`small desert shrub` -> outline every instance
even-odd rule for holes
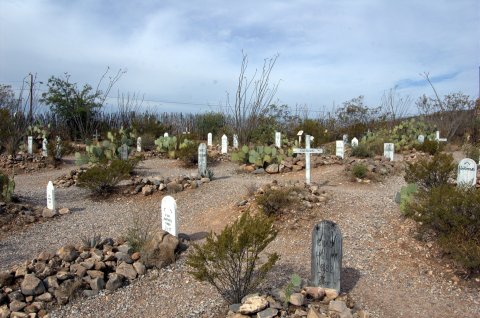
[[[254,216],[247,212],[231,225],[226,226],[222,232],[218,235],[211,232],[203,245],[193,244],[194,251],[188,255],[187,264],[193,269],[189,272],[199,281],[205,281],[213,285],[226,301],[230,303],[240,303],[242,298],[255,290],[279,258],[277,253],[270,254],[266,262],[261,265],[258,264],[260,253],[275,239],[277,232],[273,227],[273,220],[261,214]]]
[[[247,185],[244,185],[245,188],[247,192],[247,196],[250,196],[248,197],[255,195],[256,191],[257,191],[258,187],[255,183],[251,183]]]
[[[422,151],[431,155],[435,155],[443,150],[444,146],[443,144],[434,140],[425,139],[423,144],[417,144],[415,148],[420,151]]]
[[[8,175],[1,172],[0,173],[0,201],[3,201],[10,202],[14,193],[15,183],[13,178],[9,178],[9,176]]]
[[[134,210],[132,213],[131,224],[127,230],[127,234],[125,238],[129,245],[133,250],[135,252],[139,252],[143,253],[145,247],[152,238],[153,236],[152,234],[157,226],[157,215],[155,210]]]
[[[434,230],[437,233],[440,246],[455,259],[468,270],[480,270],[480,190],[460,188],[448,185],[441,186],[432,188],[430,191],[420,191],[411,202],[407,203],[405,211],[405,215],[414,219],[422,224],[422,228]]]
[[[258,205],[260,206],[263,213],[268,216],[276,215],[280,213],[282,209],[288,208],[292,204],[298,201],[294,195],[294,190],[291,188],[287,188],[273,189],[269,188],[262,194],[257,195],[256,200]]]
[[[464,144],[462,147],[462,151],[464,152],[466,157],[471,159],[477,162],[480,160],[480,144],[476,146],[472,144]]]
[[[92,236],[86,235],[84,235],[80,236],[81,241],[84,248],[95,248],[99,247],[102,240],[101,234],[92,233],[94,234]]]
[[[183,163],[187,166],[192,166],[197,164],[198,162],[198,143],[194,142],[190,143],[189,143],[185,146],[184,147],[177,150],[177,155],[179,159],[183,161]]]
[[[415,183],[411,183],[406,186],[403,186],[400,191],[400,203],[399,201],[400,206],[400,210],[405,213],[407,205],[411,202],[414,197],[415,193],[417,193],[418,189],[417,185]]]
[[[111,193],[120,181],[128,178],[138,161],[136,160],[131,160],[125,161],[116,159],[109,164],[99,164],[88,169],[83,173],[79,175],[78,182],[79,180],[78,186],[90,189],[94,195],[101,195],[105,196]]]
[[[144,134],[141,136],[142,144],[142,150],[147,151],[153,150],[155,147],[155,136],[151,134]]]
[[[443,153],[436,153],[431,159],[427,158],[422,158],[414,163],[410,163],[406,169],[405,180],[409,183],[415,183],[420,187],[424,189],[429,189],[433,187],[437,187],[447,183],[448,179],[453,176],[456,168],[452,155]]]
[[[366,177],[368,172],[368,168],[363,164],[359,163],[357,164],[355,164],[352,168],[352,173],[355,178],[357,178],[362,179]]]
[[[353,147],[352,150],[352,156],[359,158],[367,158],[372,157],[374,156],[374,152],[369,149],[365,143],[359,143],[357,147]]]

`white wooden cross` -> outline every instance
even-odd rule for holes
[[[299,148],[294,148],[293,151],[295,153],[304,153],[305,155],[306,167],[305,165],[306,175],[306,183],[310,185],[310,158],[310,154],[315,153],[319,154],[323,153],[323,149],[314,149],[310,148],[310,145],[311,139],[309,135],[306,135],[305,142],[306,146],[305,149]]]

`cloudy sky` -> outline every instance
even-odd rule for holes
[[[432,95],[432,90],[419,74],[428,71],[440,95],[460,91],[476,98],[479,93],[480,38],[480,0],[404,0],[400,1],[360,0],[210,1],[44,0],[0,0],[0,84],[9,84],[17,89],[28,72],[36,73],[38,81],[46,82],[50,76],[62,76],[65,71],[71,74],[71,80],[80,84],[88,83],[94,86],[108,65],[113,70],[128,69],[110,95],[115,98],[118,92],[144,94],[145,105],[160,111],[180,111],[193,112],[216,110],[227,102],[226,93],[234,96],[243,50],[249,57],[247,77],[252,77],[256,68],[261,68],[265,58],[279,55],[272,73],[272,83],[280,82],[275,101],[280,104],[305,105],[312,111],[321,111],[363,94],[367,105],[377,106],[383,93],[393,87],[403,96],[410,95],[414,100],[422,94]],[[46,89],[46,84],[37,84],[40,91]]]

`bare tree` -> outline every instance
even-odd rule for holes
[[[390,119],[390,129],[395,125],[397,120],[405,117],[412,102],[412,98],[408,95],[404,97],[396,93],[396,87],[389,89],[389,91],[384,93],[381,100],[381,106],[385,113],[386,118]]]
[[[12,88],[13,87],[6,85],[0,85],[0,138],[6,149],[9,154],[14,155],[18,149],[20,142],[25,135],[29,122],[28,118],[29,98],[24,101],[23,94],[25,91],[25,81],[23,81],[17,98]]]
[[[470,97],[461,93],[461,92],[445,95],[443,101],[439,96],[429,77],[429,73],[426,72],[421,75],[428,81],[434,92],[436,98],[430,98],[424,95],[420,97],[416,104],[419,111],[441,131],[449,139],[453,137],[457,131],[459,127],[473,125],[474,115],[474,101],[469,98]]]
[[[144,100],[144,95],[141,96],[137,93],[133,93],[131,96],[129,92],[126,94],[118,92],[117,103],[117,110],[120,123],[120,126],[126,127],[130,127],[135,116],[139,112]]]
[[[248,66],[248,59],[246,54],[242,52],[243,56],[238,80],[237,89],[235,96],[235,105],[230,105],[228,92],[227,95],[227,113],[232,115],[234,123],[233,124],[235,131],[239,138],[239,141],[245,143],[248,139],[249,132],[255,128],[261,115],[267,110],[276,94],[278,88],[279,82],[275,84],[271,85],[270,80],[270,75],[278,57],[278,54],[270,58],[265,59],[261,73],[257,75],[257,69],[251,79],[248,79],[245,74]]]

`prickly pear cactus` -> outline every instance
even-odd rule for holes
[[[0,173],[0,200],[8,202],[10,202],[14,193],[15,183],[13,179],[14,178],[9,178],[7,174]]]

